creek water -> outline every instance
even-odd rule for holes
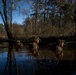
[[[44,53],[43,54],[42,56],[38,57],[33,56],[27,48],[25,47],[20,51],[15,51],[15,48],[10,54],[8,51],[9,48],[8,47],[6,48],[2,48],[4,47],[0,48],[0,75],[45,75],[43,74],[48,75],[76,75],[76,66],[75,61],[67,60],[57,60],[57,59],[55,60],[51,57],[49,57],[51,54],[53,55],[55,54],[52,54],[50,50],[48,49],[51,49],[46,47],[47,50],[44,49],[46,48],[41,48],[40,52]],[[46,59],[45,55],[47,56],[48,56]],[[46,54],[47,52],[47,55]]]

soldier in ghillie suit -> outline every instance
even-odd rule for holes
[[[23,43],[19,40],[17,40],[16,43],[16,50],[19,51],[23,48]]]
[[[64,41],[62,40],[58,40],[58,43],[56,47],[56,56],[59,57],[63,57],[63,53]]]
[[[29,46],[30,51],[34,54],[32,55],[38,56],[39,54],[39,50],[38,52],[39,46],[40,45],[38,45],[40,41],[40,38],[36,37],[35,36],[34,41],[31,46]]]

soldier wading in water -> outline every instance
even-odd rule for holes
[[[39,37],[35,37],[34,39],[34,43],[33,41],[32,45],[29,46],[29,48],[33,55],[38,56],[39,54],[39,50],[38,52],[39,46],[40,45],[38,45],[40,41],[40,38]]]
[[[17,40],[15,46],[16,44],[16,51],[20,51],[23,47],[23,43],[19,40]]]
[[[64,41],[62,40],[58,40],[58,43],[56,47],[56,56],[59,57],[63,57],[63,53]]]

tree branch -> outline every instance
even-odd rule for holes
[[[2,13],[0,10],[0,14],[4,24],[5,26],[5,21]]]

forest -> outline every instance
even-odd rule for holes
[[[36,36],[42,37],[59,36],[57,37],[62,36],[76,36],[76,0],[0,0],[0,18],[2,18],[3,23],[0,23],[0,38],[10,38],[8,39],[16,38],[20,38],[18,37],[22,38]],[[20,24],[16,22],[12,23],[13,19],[12,19],[14,15],[13,12],[17,12],[17,11],[21,12],[19,13],[26,16],[26,18],[24,19],[22,24]],[[28,4],[29,8],[25,8],[26,4],[27,6]],[[24,5],[22,6],[21,7],[21,2]],[[24,8],[22,8],[23,6]]]
[[[76,75],[76,0],[0,0],[0,75]],[[21,21],[22,20],[22,23],[20,23]],[[23,19],[20,18],[22,18],[23,15]]]

